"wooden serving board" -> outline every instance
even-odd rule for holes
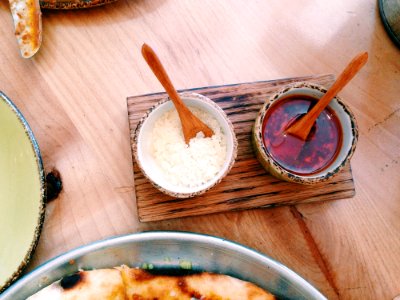
[[[300,81],[309,81],[330,87],[334,79],[333,75],[324,75],[283,79],[268,81],[199,88],[187,90],[206,95],[222,107],[233,123],[238,141],[238,154],[235,164],[230,172],[222,182],[203,195],[187,199],[178,199],[165,195],[158,190],[144,177],[133,158],[134,181],[139,219],[144,222],[153,221],[236,210],[320,201],[348,198],[355,196],[355,189],[350,166],[345,167],[341,173],[328,182],[309,186],[290,183],[276,179],[267,173],[258,162],[254,155],[251,142],[251,132],[253,123],[260,108],[269,95],[289,84]],[[129,97],[127,101],[130,131],[132,144],[136,126],[146,111],[160,100],[168,96],[164,93],[158,93],[145,95]]]

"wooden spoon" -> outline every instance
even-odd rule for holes
[[[320,114],[330,102],[332,98],[336,96],[339,91],[355,76],[360,69],[364,66],[368,59],[368,52],[363,52],[354,57],[352,61],[350,62],[331,87],[319,101],[314,105],[312,109],[286,129],[285,133],[295,136],[305,141],[307,138],[313,125]]]
[[[147,63],[150,67],[153,72],[168,94],[174,105],[177,110],[182,125],[184,138],[187,145],[189,143],[190,139],[194,138],[198,132],[202,132],[206,137],[210,137],[213,135],[213,131],[205,124],[193,114],[183,102],[178,94],[171,81],[161,62],[156,54],[151,47],[146,44],[143,44],[142,49],[142,54]]]

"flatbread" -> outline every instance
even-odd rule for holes
[[[39,0],[9,0],[10,8],[14,23],[15,29],[15,35],[17,39],[21,54],[25,58],[30,58],[37,52],[40,47],[41,43],[41,29],[42,31],[41,14]]]
[[[238,300],[271,300],[276,299],[273,295],[251,283],[234,278],[226,275],[204,272],[191,275],[181,276],[176,276],[154,275],[142,269],[134,269],[122,266],[120,269],[125,286],[128,299],[147,299],[170,300],[176,299],[185,300],[201,299],[202,300],[217,300],[221,299]]]
[[[72,300],[83,299],[87,300],[102,299],[110,299],[121,300],[119,299],[146,300],[154,299],[161,300],[264,300],[271,300],[276,299],[273,295],[251,283],[225,275],[205,272],[188,275],[178,276],[156,275],[141,269],[122,266],[115,269],[102,269],[90,271],[82,271],[54,283],[28,298],[28,300],[42,300],[46,299],[59,300]]]
[[[97,269],[99,270],[85,271],[81,271],[70,276],[65,277],[61,280],[54,283],[41,290],[37,293],[28,298],[28,300],[76,300],[80,299],[91,300],[97,300],[101,299],[108,300],[126,300],[125,288],[122,279],[120,271],[115,269]]]

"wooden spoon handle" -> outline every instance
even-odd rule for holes
[[[357,55],[353,59],[347,66],[339,76],[332,86],[311,110],[310,113],[310,122],[313,124],[317,118],[327,105],[328,105],[332,98],[336,96],[343,88],[358,72],[366,63],[368,59],[368,53],[364,52]]]
[[[144,43],[141,51],[144,58],[157,78],[164,88],[173,102],[177,109],[178,113],[188,110],[182,101],[171,81],[161,62],[156,54],[151,47]]]
[[[331,87],[325,94],[314,106],[306,115],[296,122],[285,131],[288,133],[297,136],[305,141],[313,125],[320,114],[330,102],[332,98],[336,96],[338,92],[342,90],[345,85],[355,76],[360,69],[364,66],[368,59],[368,52],[363,52],[354,57],[352,60],[343,71]]]

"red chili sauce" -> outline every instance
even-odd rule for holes
[[[308,112],[317,99],[301,95],[293,95],[280,100],[271,106],[264,119],[263,126],[263,142],[269,153],[278,164],[285,169],[293,173],[301,175],[310,175],[318,172],[328,167],[336,157],[341,146],[342,140],[342,129],[338,118],[332,109],[328,107],[319,115],[306,141],[285,133],[285,129],[293,122]]]

